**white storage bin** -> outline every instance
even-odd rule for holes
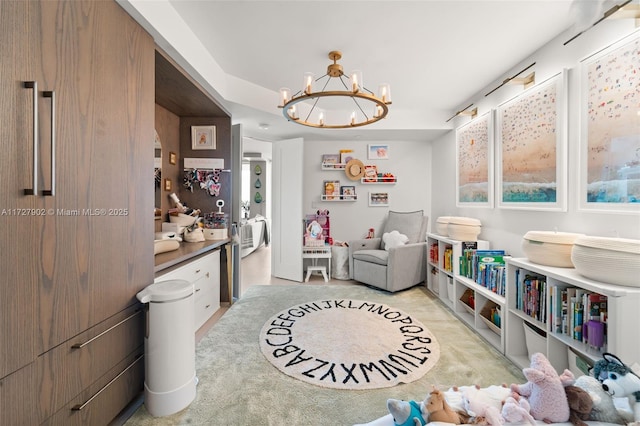
[[[549,266],[560,267],[573,267],[571,256],[574,241],[578,238],[584,236],[584,234],[560,232],[542,231],[529,231],[523,236],[522,247],[523,251],[527,257],[531,262]]]
[[[547,352],[546,348],[547,344],[546,339],[546,332],[544,336],[540,335],[533,327],[526,322],[523,322],[526,346],[529,360],[534,353],[541,353],[547,356]]]
[[[481,231],[481,223],[479,219],[464,217],[449,217],[448,228],[448,237],[455,240],[464,241],[476,241]]]
[[[588,278],[606,283],[627,286],[640,287],[640,241],[629,239],[584,236],[575,240],[571,255],[571,259],[578,273]]]

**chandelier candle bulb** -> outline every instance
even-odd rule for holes
[[[307,94],[311,94],[313,90],[314,74],[311,72],[307,72],[305,73],[304,74],[304,89],[303,91]]]
[[[389,104],[391,103],[390,88],[389,84],[381,84],[379,89],[381,98],[384,103]]]
[[[356,114],[357,113],[353,112],[351,114],[351,125],[354,125],[355,123]]]
[[[354,70],[351,74],[352,86],[352,91],[355,93],[359,92],[362,87],[363,89],[363,80],[362,71],[358,70]]]
[[[282,107],[289,101],[290,97],[290,89],[288,88],[281,88],[280,90],[281,98],[281,102],[282,102],[280,106]]]
[[[319,115],[319,122],[320,126],[324,126],[324,114],[321,112]]]

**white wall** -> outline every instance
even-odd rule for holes
[[[330,213],[331,235],[335,240],[346,241],[365,237],[370,226],[375,228],[376,236],[380,236],[381,226],[389,211],[408,211],[423,210],[428,215],[432,211],[431,198],[431,145],[425,142],[403,141],[372,142],[377,144],[384,143],[389,144],[389,160],[367,160],[367,141],[339,142],[334,141],[318,142],[305,141],[304,170],[304,186],[303,209],[305,213],[314,213],[320,209],[328,209]],[[392,172],[399,181],[394,185],[367,185],[348,179],[344,171],[322,171],[321,164],[323,154],[338,154],[341,149],[354,149],[354,157],[361,160],[364,164],[377,164],[379,172]],[[320,201],[324,180],[340,180],[342,185],[355,185],[358,198],[356,202],[342,202]],[[389,192],[390,207],[368,207],[368,195],[370,191]]]
[[[515,256],[522,256],[521,245],[522,237],[528,230],[553,230],[584,233],[589,235],[640,239],[640,214],[596,213],[592,211],[579,210],[579,165],[580,139],[579,95],[580,61],[634,31],[633,20],[607,20],[588,31],[567,45],[562,45],[575,34],[565,33],[558,37],[512,69],[505,72],[504,76],[497,76],[496,81],[465,103],[474,103],[480,116],[523,91],[521,86],[505,86],[487,97],[483,95],[499,85],[503,78],[513,75],[535,61],[536,82],[542,82],[566,68],[569,72],[568,167],[568,212],[523,211],[494,208],[456,208],[455,183],[456,178],[455,131],[451,131],[432,144],[432,205],[431,216],[433,220],[446,215],[475,217],[482,221],[483,229],[480,238],[489,240],[494,248],[503,248]],[[468,122],[469,118],[456,118],[456,127]]]

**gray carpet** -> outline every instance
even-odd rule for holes
[[[199,380],[196,398],[188,408],[171,416],[160,418],[152,418],[142,405],[127,422],[127,426],[164,425],[350,425],[367,422],[387,414],[386,403],[387,398],[404,399],[423,399],[433,386],[445,389],[453,385],[477,384],[483,387],[503,383],[521,383],[525,381],[519,369],[462,323],[421,285],[399,293],[391,294],[364,286],[301,285],[291,286],[251,286],[239,301],[234,304],[199,343],[196,350],[196,367]],[[438,340],[441,352],[439,361],[427,374],[417,381],[389,388],[366,390],[339,390],[324,388],[302,382],[285,375],[267,361],[259,349],[258,338],[264,322],[276,313],[295,304],[331,297],[365,300],[387,304],[410,314],[429,328]]]

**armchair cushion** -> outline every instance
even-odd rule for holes
[[[408,237],[408,243],[415,243],[420,241],[424,241],[425,235],[421,235],[423,212],[424,211],[420,210],[419,211],[409,212],[400,212],[390,211],[384,227],[383,233],[387,233],[395,230]],[[386,244],[382,241],[380,249],[384,249]]]
[[[354,259],[386,266],[388,261],[389,254],[388,251],[373,249],[375,250],[360,250],[352,254]]]
[[[382,240],[384,241],[385,249],[387,251],[392,248],[404,245],[408,242],[408,237],[395,230],[390,232],[383,234]]]

